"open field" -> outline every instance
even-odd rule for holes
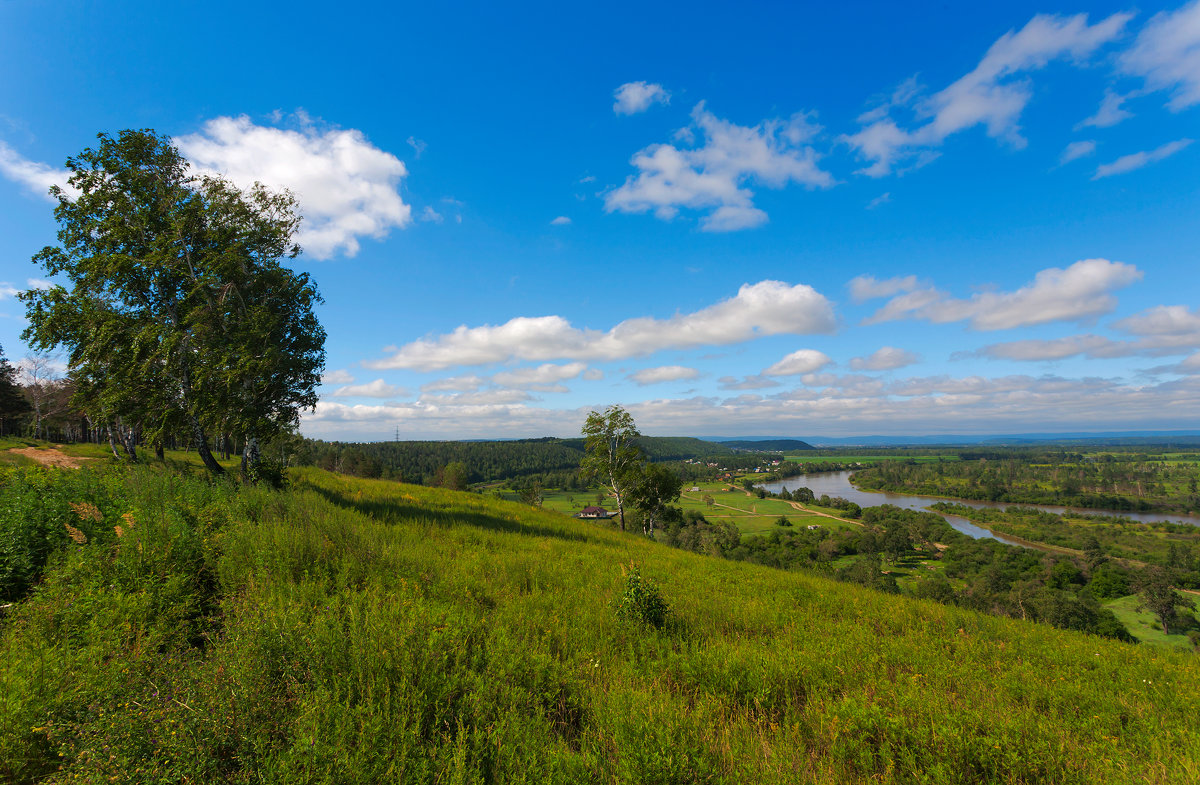
[[[1181,633],[1166,635],[1152,613],[1142,608],[1141,599],[1136,595],[1130,595],[1105,602],[1104,606],[1112,610],[1130,633],[1141,642],[1151,644],[1177,647],[1187,651],[1192,651],[1194,647],[1186,634]]]

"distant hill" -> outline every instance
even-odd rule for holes
[[[717,442],[723,446],[738,450],[755,451],[786,452],[816,450],[816,448],[804,441],[793,439],[774,439],[772,440],[725,440]]]

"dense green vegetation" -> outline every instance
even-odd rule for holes
[[[1076,513],[1059,515],[1032,508],[1012,506],[1002,509],[978,509],[958,504],[944,502],[933,505],[931,509],[967,518],[993,531],[1082,553],[1091,548],[1097,548],[1109,557],[1158,564],[1197,573],[1186,585],[1200,588],[1200,528],[1190,524],[1163,522],[1143,523],[1126,518]]]
[[[0,478],[6,510],[44,497],[53,515],[31,524],[41,535],[12,540],[17,514],[4,525],[6,559],[27,543],[55,538],[43,578],[0,620],[0,778],[8,781],[465,782],[1191,782],[1200,777],[1200,658],[1189,652],[1135,646],[834,582],[816,575],[693,555],[629,534],[484,496],[300,471],[287,492],[136,468],[62,473],[16,468]]]
[[[1193,512],[1200,510],[1200,453],[1149,453],[1141,451],[1083,453],[1059,450],[963,450],[958,461],[880,461],[855,473],[855,482],[865,489],[1026,504],[1044,504],[1123,511],[1146,511],[1155,510]]]
[[[405,441],[358,443],[325,442],[306,439],[288,447],[289,461],[296,465],[308,465],[361,477],[392,479],[426,485],[440,485],[438,472],[454,462],[464,464],[467,484],[534,477],[547,487],[587,488],[587,483],[579,480],[578,469],[584,456],[584,439],[539,438],[501,441]],[[718,444],[685,437],[643,437],[638,440],[638,447],[654,461],[676,461],[689,458],[732,456],[733,451]]]

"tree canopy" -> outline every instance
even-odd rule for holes
[[[260,186],[242,191],[220,178],[197,176],[169,139],[147,130],[125,130],[114,137],[101,133],[97,146],[67,160],[69,190],[53,186],[59,245],[47,247],[33,258],[50,276],[63,276],[70,284],[23,293],[30,325],[22,336],[40,351],[65,347],[76,386],[75,402],[93,421],[107,425],[114,453],[118,434],[131,458],[138,438],[161,444],[165,434],[185,432],[207,467],[217,474],[223,471],[211,453],[210,434],[238,434],[244,441],[243,474],[255,475],[259,442],[297,424],[300,411],[314,406],[324,360],[324,331],[312,310],[321,299],[309,276],[280,264],[300,252],[293,240],[299,221],[293,196]]]

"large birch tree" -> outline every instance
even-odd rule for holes
[[[126,441],[128,454],[140,436],[161,443],[164,434],[186,432],[206,467],[218,475],[224,471],[211,452],[210,434],[235,432],[244,441],[243,475],[254,477],[259,441],[296,424],[301,410],[314,406],[324,358],[324,333],[311,308],[321,300],[309,278],[280,264],[300,252],[293,239],[299,222],[291,194],[272,192],[259,185],[245,192],[218,178],[196,176],[170,140],[151,131],[126,130],[114,137],[101,133],[98,144],[67,160],[68,188],[53,187],[59,244],[47,247],[33,258],[50,276],[62,276],[70,285],[23,293],[30,325],[23,337],[39,350],[66,348],[78,407]]]

